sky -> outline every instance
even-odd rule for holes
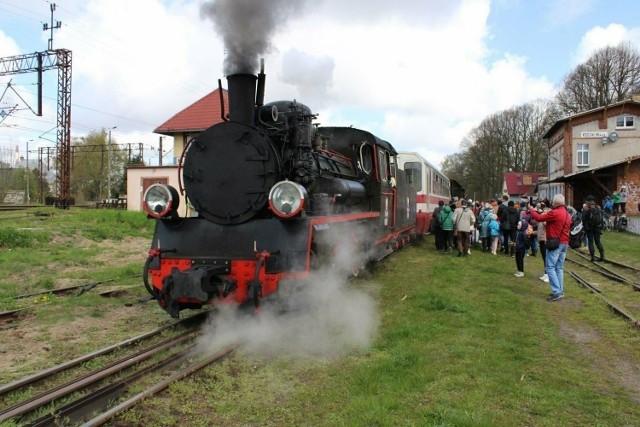
[[[531,101],[553,97],[564,77],[599,48],[628,41],[640,50],[640,10],[636,0],[353,0],[262,0],[277,9],[278,20],[268,35],[258,32],[252,7],[245,10],[237,33],[246,32],[261,48],[267,77],[265,102],[292,98],[310,107],[321,125],[363,128],[390,142],[399,151],[417,151],[438,167],[446,156],[459,152],[462,140],[488,116]],[[91,131],[111,130],[112,142],[136,147],[142,142],[147,164],[158,164],[158,136],[152,130],[180,111],[217,88],[219,78],[226,89],[224,64],[230,50],[224,46],[222,33],[205,12],[216,6],[214,0],[57,0],[53,17],[54,27],[59,20],[61,28],[53,30],[52,48],[72,51],[71,138],[86,136]],[[27,144],[32,158],[40,147],[55,147],[56,135],[57,70],[44,72],[43,117],[36,116],[36,73],[0,76],[0,151],[17,150],[25,157]],[[51,2],[43,0],[0,0],[0,59],[47,50],[51,31],[43,31],[43,24],[51,25]],[[171,138],[164,141],[163,164],[171,163],[174,157]],[[281,9],[288,4],[294,5],[284,13]]]

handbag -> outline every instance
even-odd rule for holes
[[[546,241],[545,245],[546,249],[550,249],[551,250],[559,248],[560,243],[560,239],[558,238],[548,238]]]
[[[559,248],[560,243],[560,239],[555,237],[548,237],[545,244],[546,249],[553,250]],[[563,232],[567,222],[567,218],[565,218],[565,222],[561,230],[561,234]]]

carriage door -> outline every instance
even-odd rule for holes
[[[396,222],[395,213],[396,200],[395,178],[392,173],[392,168],[390,154],[388,151],[378,148],[378,163],[381,186],[381,215],[384,227],[391,229],[395,227]]]

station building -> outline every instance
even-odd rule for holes
[[[538,197],[551,199],[555,194],[563,193],[569,205],[581,207],[588,195],[593,195],[597,203],[602,203],[605,198],[626,186],[627,198],[626,209],[627,215],[639,215],[640,205],[640,96],[634,98],[576,114],[557,121],[543,136],[547,143],[548,150],[548,180],[538,185]]]

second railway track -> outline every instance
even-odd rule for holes
[[[565,269],[578,283],[592,292],[616,313],[630,321],[634,326],[640,327],[638,320],[640,316],[640,285],[637,281],[637,276],[640,271],[634,267],[611,260],[593,262],[578,250],[570,250],[566,257],[569,263],[565,265]]]
[[[207,311],[201,313],[77,358],[17,380],[0,387],[0,424],[9,420],[29,425],[52,425],[55,419],[62,417],[67,418],[73,416],[75,420],[86,418],[89,410],[94,407],[96,401],[111,401],[121,394],[128,384],[157,370],[179,363],[186,358],[193,356],[190,349],[199,333],[198,326],[206,319]],[[35,423],[37,418],[44,413],[50,414],[49,421]],[[69,400],[82,402],[74,405],[69,404]],[[151,342],[144,348],[137,348],[146,342]],[[163,337],[162,334],[170,334],[169,338]],[[87,367],[95,367],[88,373]]]

